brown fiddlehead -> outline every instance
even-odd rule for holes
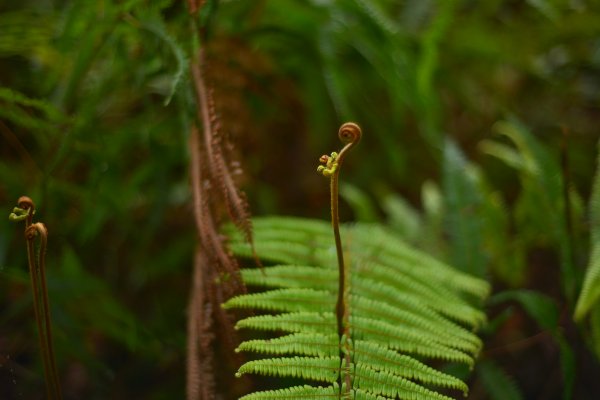
[[[21,196],[18,201],[18,206],[14,208],[9,217],[11,221],[25,221],[25,237],[26,241],[31,285],[33,296],[33,305],[45,375],[47,395],[48,399],[55,400],[62,399],[61,388],[57,370],[53,346],[51,320],[45,271],[45,258],[47,245],[48,231],[44,224],[39,222],[33,224],[33,216],[35,212],[35,206],[32,200],[26,196]],[[40,241],[37,256],[35,252],[35,237],[39,237]]]
[[[341,166],[348,151],[360,141],[362,134],[360,127],[356,123],[348,122],[340,127],[338,134],[340,139],[345,145],[339,153],[333,151],[330,156],[324,155],[319,159],[322,164],[317,168],[318,172],[330,179],[330,187],[331,219],[336,248],[339,275],[338,280],[338,295],[336,305],[337,330],[340,346],[340,357],[345,370],[345,374],[340,374],[340,387],[344,396],[349,396],[352,385],[349,372],[350,362],[349,340],[350,336],[348,301],[347,291],[349,278],[348,269],[345,263],[339,225],[339,174]]]

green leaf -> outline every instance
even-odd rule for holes
[[[590,311],[593,307],[597,305],[600,298],[600,141],[598,147],[597,169],[595,174],[589,206],[590,210],[591,252],[587,270],[584,278],[583,285],[576,304],[574,315],[575,321],[581,321]]]
[[[488,360],[480,362],[477,368],[477,373],[491,400],[521,400],[524,398],[521,392],[511,377],[507,373],[492,362]]]

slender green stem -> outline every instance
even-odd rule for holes
[[[336,248],[339,275],[338,280],[338,295],[336,305],[336,313],[338,337],[341,345],[340,352],[340,358],[344,365],[345,373],[340,373],[340,388],[342,388],[342,374],[345,385],[344,396],[349,395],[351,388],[351,381],[349,371],[351,361],[349,347],[350,332],[349,325],[349,315],[347,293],[347,285],[349,277],[349,272],[345,263],[339,225],[339,172],[345,156],[350,149],[359,142],[362,134],[360,127],[357,124],[349,122],[342,125],[338,134],[340,139],[345,145],[339,153],[332,153],[331,156],[322,156],[320,161],[326,165],[319,166],[318,171],[325,176],[330,178],[331,210],[331,218]]]

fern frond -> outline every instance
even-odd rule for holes
[[[489,293],[489,284],[456,270],[410,247],[389,231],[375,225],[363,224],[345,226],[341,232],[346,245],[344,251],[351,269],[348,285],[348,335],[341,346],[337,332],[337,318],[334,311],[338,287],[338,271],[336,267],[336,251],[328,223],[303,219],[269,217],[254,220],[256,250],[259,258],[282,264],[258,269],[244,269],[241,274],[246,285],[267,289],[263,292],[236,296],[224,304],[225,308],[250,308],[278,314],[252,316],[238,321],[236,328],[287,334],[281,337],[244,341],[236,351],[266,354],[268,358],[248,362],[240,368],[240,372],[295,377],[334,383],[330,388],[302,387],[257,393],[244,399],[305,398],[346,398],[349,394],[355,399],[381,400],[401,398],[422,400],[449,399],[428,387],[433,386],[468,392],[466,384],[454,377],[438,371],[424,364],[424,360],[431,359],[462,363],[472,367],[482,345],[481,340],[471,331],[485,322],[485,315],[477,306]],[[240,233],[231,230],[231,248],[239,256],[252,258],[252,251]],[[340,352],[349,356],[348,362],[340,366]],[[338,379],[345,386],[336,391]]]
[[[486,388],[492,400],[523,400],[523,395],[516,384],[513,378],[509,376],[506,372],[494,363],[490,361],[484,361],[477,367],[478,374],[483,386]]]

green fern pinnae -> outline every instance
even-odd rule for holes
[[[367,340],[398,351],[407,354],[413,354],[419,356],[463,363],[472,368],[474,362],[473,357],[466,353],[456,349],[448,343],[441,343],[442,339],[438,338],[431,334],[426,333],[417,329],[412,329],[401,326],[394,325],[370,318],[351,317],[351,327],[353,338]]]
[[[471,275],[460,272],[424,253],[411,247],[399,237],[388,229],[376,225],[356,224],[349,239],[357,240],[371,252],[378,250],[377,259],[384,264],[407,267],[402,268],[416,277],[424,277],[438,281],[443,281],[462,292],[470,294],[481,299],[486,298],[489,294],[490,288],[488,283]]]
[[[485,314],[456,298],[452,307],[448,309],[448,304],[434,294],[427,292],[423,287],[415,288],[409,281],[400,279],[388,279],[386,283],[376,278],[385,279],[385,269],[377,267],[377,271],[369,273],[368,269],[361,271],[356,271],[352,281],[353,287],[364,296],[378,299],[406,310],[411,311],[429,319],[434,319],[444,324],[456,326],[454,322],[444,317],[452,318],[474,328],[480,325],[485,319]]]
[[[377,281],[388,282],[403,293],[414,295],[419,298],[419,303],[477,329],[485,320],[485,314],[462,299],[463,295],[484,299],[489,291],[489,285],[485,282],[454,271],[440,262],[406,247],[400,242],[390,241],[390,235],[376,229],[368,229],[369,234],[363,233],[358,225],[355,229],[346,229],[342,232],[349,243],[365,240],[369,245],[369,237],[376,242],[368,246],[370,253],[360,250],[354,251],[353,282],[360,282],[366,277],[378,277]],[[273,226],[268,226],[266,233],[261,230],[265,221],[257,220],[255,228],[256,250],[265,260],[290,264],[297,264],[302,261],[333,269],[335,265],[335,256],[334,247],[330,237],[324,236],[329,224],[322,222],[308,224],[299,218],[266,218],[269,223],[273,222]],[[246,258],[251,256],[251,247],[241,240],[241,236],[234,234],[231,249],[237,254]],[[292,241],[287,235],[293,230],[287,225],[298,226],[298,230],[294,233],[299,240],[304,239],[303,243]],[[330,289],[335,290],[336,284],[332,279]],[[306,228],[307,231],[299,235],[298,231]],[[391,250],[395,242],[399,248]],[[377,256],[372,255],[374,251],[380,252]],[[314,270],[310,273],[321,274]],[[322,279],[319,275],[313,279]],[[441,273],[436,274],[438,267]]]
[[[271,262],[287,264],[297,264],[299,260],[304,260],[305,263],[318,264],[317,260],[322,260],[326,258],[335,261],[335,252],[330,251],[335,249],[333,246],[325,249],[313,247],[306,243],[301,244],[286,240],[261,242],[259,238],[255,238],[255,247],[257,254],[264,254],[261,258],[267,262]],[[250,244],[236,241],[231,243],[230,248],[232,252],[240,257],[249,258],[252,254],[252,250]]]
[[[437,340],[442,340],[442,342],[451,344],[451,347],[470,352],[474,354],[478,353],[482,345],[481,340],[460,326],[450,323],[442,319],[438,319],[430,320],[417,313],[410,312],[381,301],[373,300],[359,296],[352,296],[352,300],[351,307],[360,315],[368,315],[379,320],[393,325],[406,327],[408,329],[414,329],[422,334],[429,335]]]
[[[410,334],[410,329],[414,329],[420,332],[420,339],[430,339],[441,344],[450,343],[450,347],[476,354],[481,349],[481,341],[465,329],[442,318],[432,318],[422,317],[418,310],[408,310],[383,302],[356,295],[352,297],[352,308],[362,315],[369,315],[394,326],[399,326]],[[326,312],[332,309],[335,301],[334,293],[310,289],[279,289],[261,293],[239,296],[232,299],[224,306],[228,308],[252,308],[270,311],[281,311],[294,312],[305,311]],[[270,275],[271,268],[267,268],[261,275],[266,277]],[[318,274],[319,268],[307,268],[314,271],[313,276]]]
[[[274,311],[285,311],[290,312],[307,311],[326,312],[331,310],[335,303],[335,295],[329,292],[316,290],[315,289],[281,289],[265,292],[234,297],[223,306],[226,308],[253,308]]]
[[[339,374],[340,361],[338,356],[328,357],[297,357],[288,357],[264,359],[250,361],[242,365],[236,374],[238,377],[244,374],[251,373],[272,376],[302,378],[308,380],[332,383],[336,381]]]
[[[417,330],[403,327],[368,318],[351,317],[351,328],[355,338],[371,341],[385,347],[420,356],[464,363],[471,367],[474,362],[473,357],[466,353],[456,349],[448,343],[439,343],[443,340],[433,335]],[[278,331],[329,334],[335,327],[335,315],[331,313],[305,312],[296,312],[277,315],[265,315],[255,316],[240,320],[236,325],[236,329],[249,329],[269,331]]]
[[[240,368],[240,373],[274,374],[332,383],[330,387],[299,387],[251,394],[243,399],[301,399],[314,398],[395,399],[449,399],[430,387],[439,387],[467,392],[467,386],[460,380],[423,364],[424,360],[440,360],[466,364],[471,368],[481,348],[481,340],[471,332],[485,321],[485,316],[476,305],[490,293],[488,284],[458,271],[408,246],[384,229],[368,225],[345,226],[342,231],[345,257],[349,267],[347,335],[336,335],[337,316],[334,310],[338,279],[336,251],[328,223],[294,218],[261,218],[254,221],[255,247],[261,259],[279,264],[258,269],[241,270],[245,285],[267,291],[234,297],[225,304],[225,308],[250,308],[274,314],[252,316],[238,321],[236,329],[285,333],[282,337],[244,341],[236,351],[266,354],[265,358],[249,362]],[[231,231],[231,248],[237,256],[252,258],[252,251],[240,235]],[[340,361],[340,351],[350,356],[349,361]],[[344,389],[346,384],[352,384],[350,390]]]
[[[235,327],[237,329],[250,329],[268,331],[305,332],[311,332],[327,334],[331,333],[335,328],[336,320],[333,312],[324,313],[310,312],[296,312],[277,315],[260,315],[246,318],[238,321]]]
[[[391,262],[394,267],[414,276],[419,277],[425,276],[439,282],[445,282],[463,292],[483,299],[489,295],[489,286],[486,282],[455,270],[433,258],[410,247],[391,231],[375,225],[363,224],[343,227],[342,233],[347,243],[360,242],[362,246],[352,249],[354,255],[387,264]],[[312,258],[316,261],[330,260],[335,257],[334,244],[329,231],[330,225],[323,221],[312,221],[308,224],[305,219],[288,217],[267,217],[256,220],[255,235],[259,253],[267,259],[276,261],[281,257],[281,261],[288,264],[293,260]],[[232,236],[232,251],[245,257],[251,249],[242,241],[239,233],[227,230],[227,234]],[[319,265],[333,268],[329,264]],[[414,270],[418,266],[418,273]]]
[[[442,319],[429,320],[418,313],[405,310],[380,301],[373,300],[360,296],[352,296],[352,306],[358,314],[374,316],[381,321],[411,329],[418,329],[422,338],[431,337],[435,342],[445,338],[445,342],[452,343],[457,349],[477,353],[481,346],[480,340],[461,327],[447,322]],[[271,291],[235,297],[226,304],[225,308],[252,308],[271,311],[279,311],[294,312],[305,311],[326,312],[332,309],[335,303],[334,293],[310,289],[279,289]]]
[[[369,267],[365,267],[364,272],[359,275],[355,274],[352,280],[352,285],[358,293],[362,293],[362,298],[376,298],[387,305],[394,304],[395,308],[425,320],[436,321],[438,330],[443,325],[443,330],[462,338],[480,343],[479,339],[461,326],[439,314],[448,311],[446,302],[432,294],[432,303],[424,302],[420,297],[408,295],[401,293],[392,286],[378,280],[370,279]],[[256,269],[242,269],[242,276],[246,284],[250,286],[293,288],[309,287],[318,290],[326,290],[334,293],[336,289],[337,271],[311,266],[289,265],[277,265],[260,270]],[[457,319],[471,326],[477,326],[485,319],[484,314],[464,303],[455,313]],[[409,288],[401,287],[402,289],[410,292]],[[470,318],[464,317],[471,314]],[[425,296],[430,294],[425,292]],[[451,313],[451,317],[455,314]]]
[[[327,290],[334,293],[337,289],[336,281],[338,277],[337,270],[320,268],[314,266],[288,265],[277,265],[262,269],[241,269],[242,277],[246,285],[251,286],[269,287],[296,288],[308,287],[319,290]]]
[[[292,354],[308,356],[331,357],[339,355],[339,345],[337,336],[333,334],[303,333],[296,333],[276,338],[264,340],[251,340],[241,343],[235,352],[247,351],[268,354]]]
[[[361,364],[354,366],[353,377],[353,385],[358,388],[377,395],[383,395],[393,399],[400,398],[400,399],[431,400],[452,400],[452,399],[396,375],[391,374],[384,371],[377,371]]]
[[[383,371],[409,379],[413,379],[421,382],[427,384],[461,390],[465,393],[468,391],[467,385],[459,379],[436,370],[411,357],[401,354],[372,342],[357,340],[354,342],[353,357],[355,363],[360,364],[369,365]]]
[[[485,314],[470,305],[456,294],[446,288],[443,283],[425,282],[421,280],[411,279],[411,276],[404,276],[395,269],[372,263],[366,263],[357,270],[356,269],[353,281],[362,286],[361,281],[367,276],[379,282],[385,282],[392,290],[394,297],[403,296],[409,296],[413,298],[418,299],[420,303],[435,311],[451,318],[457,321],[467,324],[473,328],[479,327],[485,320]]]
[[[464,392],[468,390],[466,385],[460,380],[452,376],[438,371],[408,356],[400,354],[385,347],[369,341],[358,340],[354,342],[353,357],[355,363],[374,366],[378,370],[397,375],[407,379],[413,379],[428,384],[460,390]],[[266,340],[253,340],[242,343],[236,351],[247,351],[261,353],[282,355],[287,354],[293,354],[306,356],[333,357],[337,356],[339,352],[339,346],[337,342],[337,336],[333,334],[328,335],[300,333]]]
[[[339,386],[335,383],[328,387],[299,386],[283,389],[257,392],[242,397],[240,400],[297,400],[320,399],[339,399]],[[380,397],[370,397],[362,399],[367,400],[384,399]],[[359,399],[357,396],[355,399]]]

